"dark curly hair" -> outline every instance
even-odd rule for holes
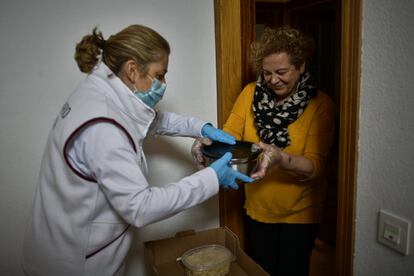
[[[294,65],[297,69],[306,61],[310,59],[314,51],[314,41],[310,38],[304,35],[300,30],[288,26],[284,26],[276,29],[266,28],[260,38],[257,42],[252,43],[250,51],[250,60],[256,73],[260,72],[262,68],[263,59],[272,54],[284,52],[287,53],[290,59],[290,63]]]

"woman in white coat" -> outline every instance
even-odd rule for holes
[[[203,202],[218,192],[219,186],[237,188],[236,179],[250,183],[250,178],[231,169],[228,165],[231,155],[227,154],[210,166],[180,180],[161,187],[149,187],[146,176],[147,172],[146,160],[142,147],[144,138],[151,134],[193,137],[203,137],[231,144],[235,142],[232,136],[199,119],[167,112],[155,111],[154,107],[164,94],[166,87],[165,76],[167,72],[170,49],[168,42],[154,30],[140,25],[132,25],[106,39],[95,29],[77,44],[75,58],[81,71],[89,74],[69,97],[58,115],[49,135],[43,158],[33,207],[26,231],[24,245],[24,271],[28,275],[122,275],[125,258],[131,244],[133,227],[140,227],[165,218]]]

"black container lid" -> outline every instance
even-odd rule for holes
[[[245,141],[236,141],[236,145],[232,145],[215,141],[209,146],[206,145],[202,147],[202,152],[204,156],[214,159],[218,159],[223,156],[227,152],[232,152],[232,161],[243,162],[247,162],[256,159],[259,153],[260,152],[253,152],[251,149],[253,143]]]

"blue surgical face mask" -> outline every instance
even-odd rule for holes
[[[150,78],[152,79],[152,83],[150,89],[146,91],[141,91],[137,90],[134,86],[135,90],[133,92],[136,97],[137,97],[147,105],[152,108],[161,100],[165,92],[166,88],[166,84],[161,82],[157,79],[154,79]]]

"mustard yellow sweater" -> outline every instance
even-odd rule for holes
[[[330,98],[323,91],[318,91],[317,96],[310,101],[304,112],[298,119],[288,126],[291,144],[284,149],[285,153],[305,156],[313,162],[314,171],[311,177],[305,181],[300,181],[294,176],[279,168],[273,169],[265,178],[258,182],[245,185],[245,208],[249,216],[258,221],[270,223],[315,223],[320,222],[327,184],[324,172],[324,164],[332,144],[334,135],[334,105]],[[223,129],[237,138],[235,139],[252,142],[259,142],[259,137],[255,126],[252,105],[255,83],[250,83],[243,90],[236,101],[229,117]]]

